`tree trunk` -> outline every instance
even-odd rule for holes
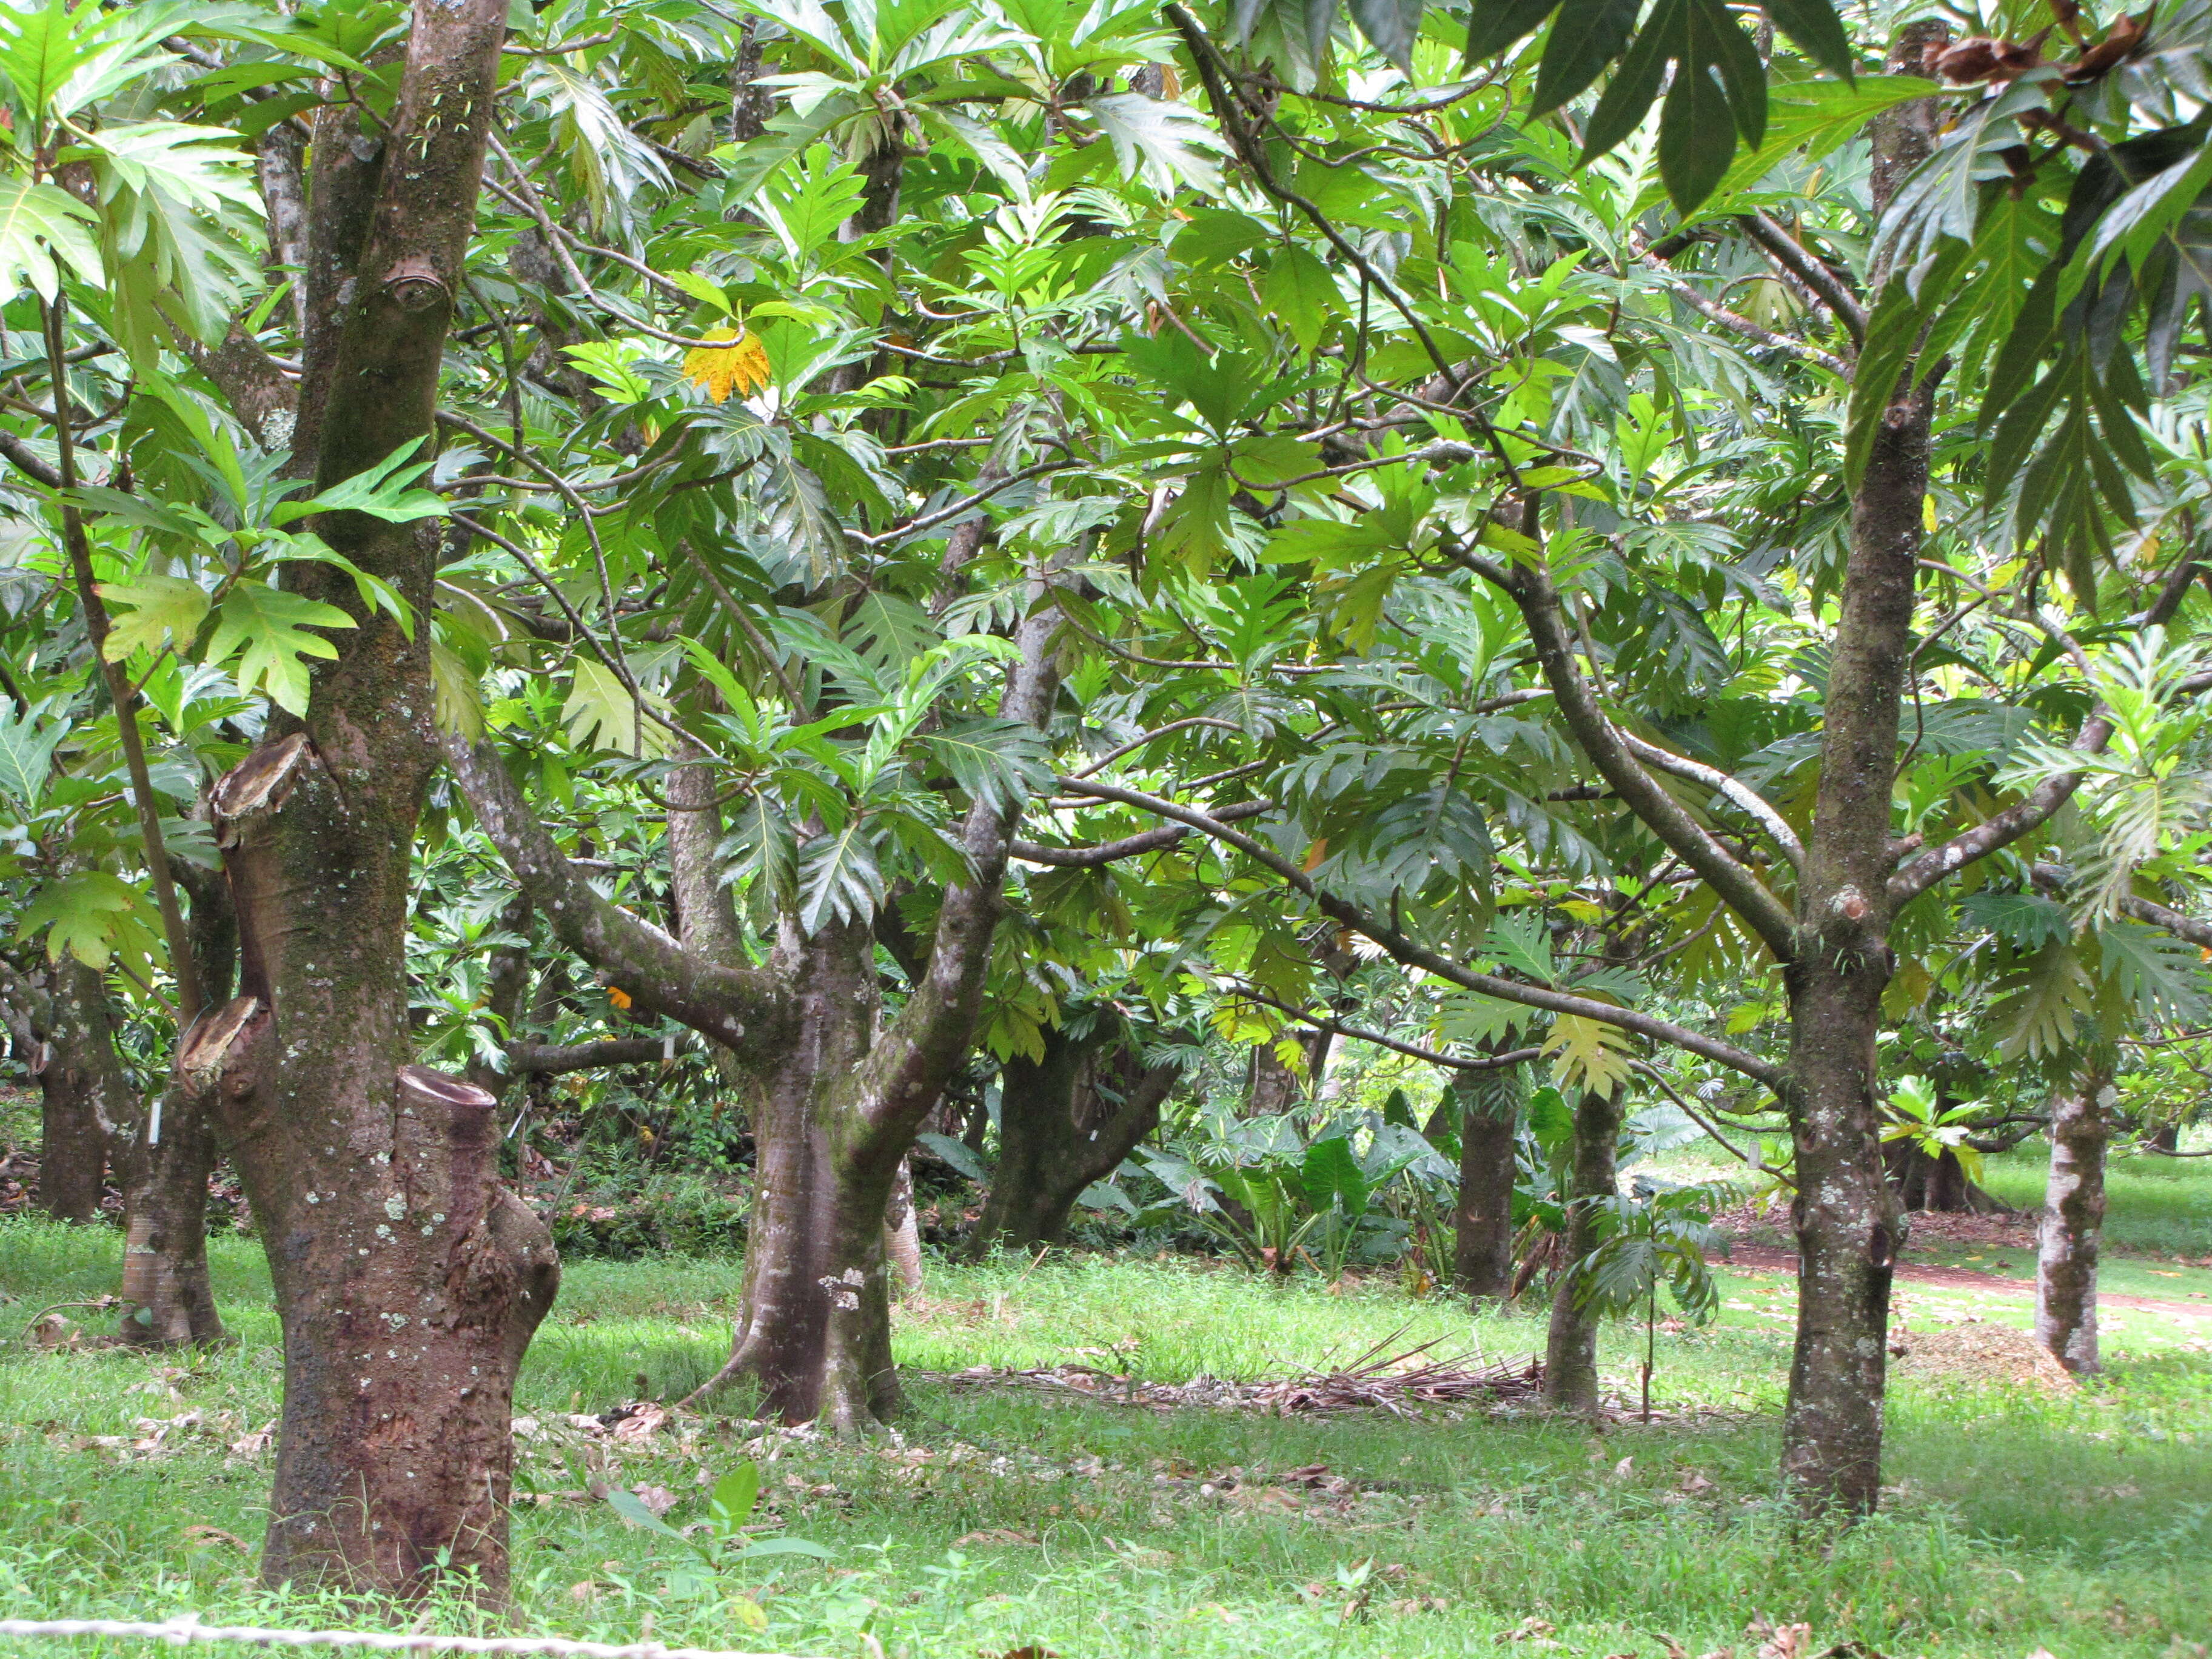
[[[1585,1092],[1576,1107],[1571,1192],[1562,1255],[1568,1271],[1559,1274],[1551,1311],[1542,1386],[1544,1401],[1553,1409],[1595,1416],[1600,1409],[1599,1380],[1596,1368],[1598,1316],[1578,1300],[1572,1267],[1595,1249],[1599,1240],[1597,1201],[1618,1192],[1617,1145],[1625,1112],[1625,1090],[1609,1093]]]
[[[1054,1026],[1043,1031],[1044,1059],[1036,1062],[1018,1055],[1001,1070],[1000,1153],[966,1253],[978,1260],[995,1247],[1027,1250],[1062,1240],[1076,1200],[1088,1186],[1111,1175],[1158,1122],[1161,1106],[1181,1073],[1176,1065],[1144,1066],[1120,1021],[1101,1012],[1082,1036]]]
[[[47,969],[45,1009],[33,1027],[44,1049],[36,1069],[41,1094],[41,1158],[37,1195],[41,1207],[58,1221],[90,1222],[100,1218],[108,1158],[139,1109],[115,1048],[116,1028],[110,997],[100,973],[67,956]]]
[[[172,1085],[146,1114],[144,1127],[132,1152],[125,1197],[126,1213],[118,1338],[125,1346],[154,1350],[218,1343],[226,1334],[213,1297],[207,1262],[205,1214],[210,1177],[216,1160],[216,1142],[201,1095]]]
[[[2072,1086],[2052,1102],[2051,1157],[2045,1211],[2041,1220],[2038,1268],[2036,1339],[2069,1373],[2094,1373],[2100,1370],[2096,1280],[2106,1203],[2105,1166],[2116,1094],[2108,1068],[2085,1065]]]
[[[1816,810],[1800,888],[1793,960],[1784,975],[1792,1018],[1788,1105],[1795,1148],[1795,1225],[1800,1253],[1798,1318],[1784,1428],[1783,1471],[1807,1513],[1870,1513],[1879,1495],[1891,1281],[1904,1229],[1881,1158],[1877,1045],[1882,993],[1895,967],[1887,936],[1893,908],[1887,885],[1899,854],[1890,836],[1901,700],[1908,667],[1927,483],[1932,389],[1917,364],[1907,368],[1882,416],[1856,495],[1832,658]],[[1936,112],[1927,102],[1898,106],[1872,124],[1873,187],[1877,212],[1930,147]],[[1890,56],[1892,73],[1917,73],[1927,46],[1946,32],[1932,22],[1901,29]]]
[[[240,995],[199,1021],[179,1048],[180,1085],[210,1103],[265,1239],[283,1339],[286,1382],[262,1572],[264,1583],[328,1584],[352,1593],[419,1596],[447,1571],[490,1602],[507,1594],[511,1394],[523,1352],[557,1287],[558,1268],[546,1230],[496,1179],[497,1132],[488,1093],[410,1064],[405,943],[412,843],[434,749],[427,625],[404,631],[332,566],[298,565],[300,592],[348,610],[357,626],[331,638],[337,655],[315,667],[304,718],[272,714],[266,739],[217,786],[212,805],[240,935]],[[380,120],[350,105],[328,106],[319,118],[305,273],[307,322],[295,458],[322,489],[337,485],[411,444],[434,445],[434,407],[449,320],[471,234],[506,22],[505,0],[416,0],[394,104]],[[337,552],[392,585],[419,620],[430,614],[440,538],[424,526],[325,514],[313,526]]]
[[[1902,1139],[1886,1143],[1883,1151],[1884,1166],[1901,1210],[1909,1212],[1992,1214],[2007,1212],[2009,1207],[1970,1180],[1956,1152],[1947,1148],[1940,1157],[1932,1156],[1918,1145]]]
[[[1475,1302],[1508,1300],[1512,1286],[1513,1198],[1517,1176],[1516,1144],[1521,1096],[1521,1067],[1499,1071],[1457,1073],[1449,1091],[1461,1107],[1458,1194],[1454,1217],[1454,1281],[1456,1288]]]
[[[558,935],[644,1008],[680,1021],[735,1053],[752,1094],[757,1158],[742,1310],[729,1361],[692,1399],[743,1378],[759,1388],[763,1407],[793,1423],[818,1418],[838,1430],[866,1426],[896,1410],[900,1401],[890,1354],[884,1225],[890,1191],[914,1138],[963,1062],[979,1018],[1015,813],[980,801],[970,805],[960,833],[975,879],[945,890],[930,951],[895,1023],[881,1031],[875,933],[868,919],[824,921],[809,936],[787,912],[766,968],[740,966],[610,905],[547,835],[493,749],[452,741],[447,753],[480,823]],[[1019,623],[1003,715],[1042,726],[1057,693],[1058,608],[1046,601]]]
[[[119,1340],[127,1346],[151,1349],[216,1344],[226,1336],[213,1297],[207,1264],[205,1215],[210,1177],[217,1157],[215,1133],[200,1092],[172,1085],[142,1116],[127,1164]],[[226,883],[217,875],[180,865],[177,872],[191,899],[188,933],[199,984],[209,1007],[217,1007],[230,996],[236,968],[236,924]]]

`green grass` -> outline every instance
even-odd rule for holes
[[[1003,1389],[967,1393],[921,1379],[900,1439],[843,1445],[781,1439],[760,1449],[779,1519],[837,1552],[838,1564],[703,1577],[664,1540],[623,1527],[605,1506],[557,1497],[517,1510],[515,1627],[580,1636],[846,1656],[966,1659],[1039,1644],[1061,1656],[1336,1656],[1360,1659],[1468,1653],[1532,1617],[1551,1623],[1567,1656],[1756,1647],[1742,1632],[1753,1616],[1814,1626],[1814,1651],[1855,1638],[1888,1656],[2188,1655],[2212,1620],[2212,1342],[2160,1327],[2121,1335],[2109,1379],[2059,1401],[1999,1389],[1948,1395],[1899,1389],[1891,1418],[1889,1510],[1842,1537],[1797,1536],[1776,1495],[1776,1415],[1788,1358],[1788,1285],[1737,1276],[1718,1325],[1661,1339],[1661,1400],[1735,1408],[1704,1424],[1590,1429],[1537,1419],[1276,1419],[1196,1409],[1165,1415]],[[214,1272],[236,1346],[166,1364],[99,1351],[32,1355],[12,1335],[44,1304],[94,1297],[112,1283],[113,1233],[0,1222],[0,1307],[11,1341],[0,1358],[0,1613],[359,1622],[360,1611],[273,1600],[252,1586],[251,1558],[218,1534],[257,1540],[270,1458],[229,1447],[276,1415],[277,1334],[257,1246],[215,1240]],[[1356,1353],[1387,1336],[1504,1357],[1540,1341],[1535,1321],[1466,1316],[1380,1282],[1332,1296],[1310,1280],[1276,1287],[1206,1266],[1091,1256],[933,1268],[926,1298],[900,1319],[900,1358],[918,1371],[1062,1362],[1077,1348],[1115,1352],[1146,1378],[1261,1374]],[[685,1494],[741,1457],[745,1429],[716,1419],[629,1455],[565,1428],[566,1413],[685,1387],[719,1361],[740,1275],[731,1259],[577,1263],[526,1364],[519,1403],[554,1436],[522,1448],[523,1492],[573,1492],[595,1474]],[[1354,1484],[1341,1496],[1285,1489],[1267,1477],[1319,1462]],[[197,1411],[153,1452],[93,1443]],[[1617,1331],[1605,1357],[1625,1392],[1632,1354]],[[766,1629],[748,1628],[743,1601],[765,1608]]]
[[[2112,1251],[2199,1256],[2212,1255],[2212,1158],[2169,1158],[2141,1155],[2112,1161],[2106,1174],[2108,1211],[2106,1243]],[[2012,1152],[1987,1159],[1985,1185],[1995,1195],[2020,1208],[2039,1207],[2044,1200],[2048,1150],[2039,1139],[2032,1139]]]

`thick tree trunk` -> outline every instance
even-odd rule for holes
[[[2094,1373],[2100,1370],[2097,1285],[2102,1227],[2106,1211],[2105,1165],[2116,1095],[2108,1069],[2085,1066],[2073,1085],[2053,1100],[2051,1127],[2051,1146],[2045,1206],[2040,1225],[2036,1340],[2070,1373]]]
[[[1042,1061],[1017,1056],[1001,1069],[1000,1152],[979,1218],[965,1248],[978,1259],[994,1248],[1030,1249],[1062,1240],[1076,1200],[1088,1186],[1111,1175],[1158,1122],[1161,1106],[1181,1073],[1177,1066],[1143,1066],[1119,1022],[1101,1013],[1081,1037],[1052,1027],[1043,1033],[1045,1053]]]
[[[1904,1229],[1881,1158],[1877,1043],[1882,993],[1895,967],[1887,937],[1893,910],[1887,884],[1899,854],[1890,836],[1901,700],[1907,673],[1927,484],[1932,391],[1917,365],[1907,368],[1883,416],[1856,496],[1828,686],[1815,816],[1801,882],[1792,963],[1784,973],[1792,1021],[1788,1100],[1795,1150],[1795,1225],[1800,1252],[1798,1320],[1784,1427],[1783,1470],[1806,1513],[1870,1513],[1879,1497],[1890,1288]],[[1873,124],[1873,187],[1877,212],[1930,147],[1935,112],[1929,104],[1899,105]],[[1893,73],[1918,73],[1926,46],[1945,33],[1942,24],[1913,24],[1900,32],[1889,58]]]
[[[1454,1217],[1454,1284],[1458,1290],[1475,1302],[1503,1302],[1510,1297],[1512,1286],[1513,1196],[1516,1182],[1516,1139],[1521,1097],[1521,1069],[1517,1066],[1504,1071],[1456,1073],[1448,1094],[1460,1107],[1459,1183]]]
[[[215,791],[215,819],[240,933],[240,995],[198,1022],[179,1049],[179,1084],[209,1103],[261,1224],[283,1334],[285,1384],[263,1579],[411,1597],[451,1571],[488,1601],[507,1594],[511,1395],[522,1353],[558,1285],[546,1230],[496,1179],[497,1132],[489,1094],[411,1065],[404,950],[413,836],[434,750],[427,626],[404,632],[332,567],[301,566],[301,592],[348,610],[358,625],[333,639],[337,658],[315,669],[305,718],[272,717],[267,738]],[[416,443],[434,443],[434,404],[452,307],[463,282],[507,17],[504,0],[416,0],[395,103],[381,120],[345,105],[324,111],[315,142],[306,265],[307,328],[295,465],[327,489]],[[331,545],[394,587],[418,619],[429,614],[439,538],[427,528],[336,513],[314,522]]]
[[[41,1096],[41,1158],[37,1195],[41,1207],[55,1219],[88,1223],[99,1218],[110,1153],[121,1152],[128,1127],[136,1121],[139,1105],[123,1071],[115,1044],[116,1029],[111,1001],[102,975],[70,956],[46,969],[43,1013],[33,1024],[43,1048],[37,1071]]]
[[[1599,1241],[1597,1200],[1612,1196],[1618,1191],[1617,1146],[1625,1111],[1625,1091],[1610,1093],[1584,1092],[1576,1107],[1571,1184],[1563,1255],[1569,1269],[1595,1249]],[[1551,1311],[1542,1386],[1544,1401],[1554,1409],[1595,1416],[1601,1407],[1597,1368],[1597,1313],[1579,1301],[1572,1273],[1559,1275]]]
[[[1907,1139],[1886,1143],[1883,1161],[1900,1208],[1908,1212],[1990,1214],[2006,1212],[2009,1207],[1970,1180],[1955,1152],[1946,1149],[1939,1158]]]

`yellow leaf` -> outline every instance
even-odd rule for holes
[[[685,376],[704,391],[710,400],[719,405],[735,392],[744,396],[769,384],[770,367],[764,347],[757,335],[723,326],[702,337],[710,341],[730,341],[727,346],[699,346],[688,350],[683,365]]]
[[[619,988],[611,986],[606,988],[609,1000],[618,1009],[628,1010],[633,1006],[633,1000],[629,994]]]

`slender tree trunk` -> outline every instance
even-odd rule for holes
[[[171,1085],[142,1116],[131,1149],[125,1182],[125,1231],[118,1337],[125,1345],[151,1349],[216,1343],[226,1334],[214,1300],[206,1258],[206,1209],[210,1177],[217,1158],[216,1139],[201,1093]],[[230,997],[236,969],[236,927],[227,884],[220,876],[179,865],[177,872],[191,901],[187,931],[202,994],[211,1009]]]
[[[217,1158],[216,1138],[201,1096],[191,1091],[172,1085],[145,1115],[145,1127],[133,1152],[127,1194],[118,1339],[128,1346],[152,1349],[219,1343],[226,1334],[214,1299],[207,1261],[205,1215],[210,1177]]]
[[[1102,1016],[1082,1037],[1055,1026],[1043,1032],[1044,1058],[1036,1062],[1018,1055],[1001,1070],[1000,1155],[966,1251],[979,1259],[994,1248],[1031,1249],[1064,1238],[1072,1209],[1085,1188],[1111,1174],[1158,1124],[1160,1108],[1181,1072],[1175,1065],[1144,1066],[1118,1022]],[[1117,1086],[1119,1100],[1109,1100],[1103,1083]]]
[[[2070,1373],[2093,1373],[2100,1370],[2097,1284],[2102,1227],[2106,1211],[2105,1167],[2116,1094],[2108,1068],[2085,1065],[2073,1084],[2051,1103],[2051,1148],[2045,1212],[2040,1222],[2036,1340]]]
[[[1518,1066],[1501,1072],[1462,1072],[1455,1075],[1449,1094],[1461,1106],[1458,1199],[1454,1212],[1454,1281],[1457,1289],[1477,1303],[1509,1299],[1512,1285],[1513,1197],[1516,1181],[1516,1139],[1521,1097],[1521,1070]]]
[[[1625,1111],[1625,1091],[1583,1093],[1576,1108],[1571,1195],[1563,1257],[1569,1269],[1595,1249],[1599,1241],[1596,1200],[1612,1196],[1618,1190],[1617,1145]],[[1545,1402],[1554,1409],[1594,1416],[1600,1409],[1597,1354],[1598,1316],[1577,1300],[1572,1273],[1560,1273],[1551,1310],[1542,1389]]]
[[[1856,497],[1828,687],[1816,813],[1800,888],[1794,961],[1784,975],[1791,1015],[1790,1111],[1795,1150],[1794,1222],[1800,1250],[1798,1320],[1784,1427],[1783,1471],[1807,1513],[1870,1513],[1879,1496],[1891,1279],[1905,1230],[1881,1158],[1877,1043],[1882,993],[1893,970],[1887,883],[1899,854],[1890,836],[1900,704],[1907,673],[1927,482],[1932,390],[1917,365],[1907,369],[1883,416]],[[1930,148],[1936,116],[1929,104],[1899,105],[1873,124],[1873,191],[1877,212]],[[1913,24],[1900,32],[1890,57],[1893,73],[1917,73],[1927,45],[1944,34],[1942,24]]]

